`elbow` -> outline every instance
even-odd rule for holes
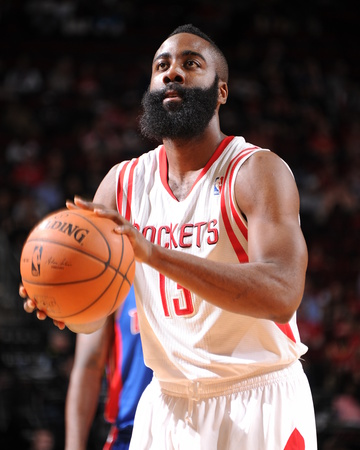
[[[281,324],[287,324],[293,317],[300,305],[304,294],[306,269],[301,270],[301,264],[297,264],[291,271],[291,265],[281,271],[281,276],[277,278],[276,288],[277,296],[277,305],[275,322]]]
[[[277,323],[282,324],[287,324],[292,318],[296,312],[300,305],[302,298],[304,292],[300,289],[293,289],[285,289],[282,295],[278,297],[276,303],[277,307],[273,309],[273,315],[272,320]]]

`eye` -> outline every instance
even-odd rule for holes
[[[197,61],[193,59],[189,59],[184,63],[185,67],[194,68],[200,67],[200,63]]]
[[[167,63],[163,61],[158,61],[155,67],[155,70],[160,71],[166,70],[168,67],[168,63]]]

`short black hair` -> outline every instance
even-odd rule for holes
[[[177,27],[168,37],[168,38],[177,34],[182,33],[186,33],[195,35],[205,40],[210,43],[213,49],[219,58],[218,61],[219,78],[228,83],[228,77],[229,73],[228,64],[225,56],[218,46],[215,43],[208,35],[192,24],[185,24]]]

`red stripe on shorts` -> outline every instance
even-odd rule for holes
[[[284,449],[285,450],[305,450],[305,443],[304,439],[298,430],[295,428],[290,437]]]

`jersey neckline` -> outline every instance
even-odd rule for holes
[[[219,157],[227,146],[233,140],[234,136],[226,136],[221,142],[209,160],[203,168],[196,179],[193,185],[186,198],[190,195],[194,187],[199,181],[207,172],[212,165]],[[164,187],[172,198],[178,202],[179,201],[175,196],[169,186],[168,181],[168,168],[166,152],[164,145],[162,145],[159,152],[159,168],[161,181]]]

